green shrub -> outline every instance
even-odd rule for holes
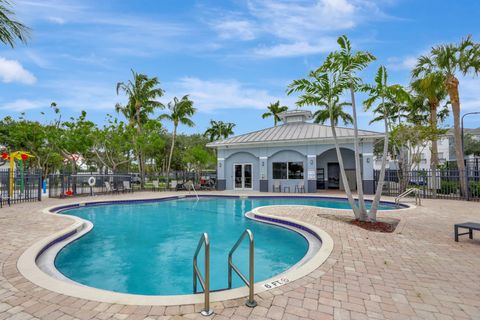
[[[480,181],[469,181],[469,192],[470,196],[475,197],[476,197],[480,196]]]
[[[457,193],[457,192],[459,188],[459,182],[457,181],[441,180],[440,190],[438,192],[442,194],[446,194]]]

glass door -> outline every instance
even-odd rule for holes
[[[243,184],[244,182],[243,188],[244,190],[248,190],[252,189],[252,165],[250,164],[244,164],[243,167],[244,175]]]
[[[235,164],[234,167],[234,189],[237,190],[242,190],[243,188],[243,171],[242,167],[244,167],[240,164]]]
[[[234,190],[252,190],[253,186],[252,183],[252,164],[234,164]]]

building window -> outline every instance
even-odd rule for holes
[[[304,173],[303,162],[288,162],[288,179],[303,179],[304,177]]]
[[[287,179],[287,163],[281,162],[276,162],[272,164],[273,172],[272,177],[273,175],[273,179]]]
[[[303,162],[273,162],[272,165],[272,175],[273,179],[289,179],[293,180],[298,179],[304,179],[304,167]]]

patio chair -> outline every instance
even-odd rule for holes
[[[273,192],[276,192],[277,189],[279,193],[280,191],[281,193],[281,185],[280,181],[276,180],[275,180],[273,184]]]
[[[132,189],[130,181],[123,181],[123,191],[126,192],[133,192],[133,189]]]
[[[178,185],[177,181],[170,181],[169,184],[169,188],[168,188],[171,192],[171,190],[175,190],[176,192],[177,188],[177,184]]]
[[[305,185],[303,180],[301,181],[299,181],[297,185],[295,187],[295,192],[299,192],[300,194],[300,192],[305,193]]]
[[[111,186],[110,182],[106,181],[104,183],[108,194],[109,193],[117,193],[118,191],[119,190]]]
[[[159,180],[152,180],[153,190],[154,191],[160,190],[159,189]]]
[[[185,189],[185,190],[189,191],[193,190],[194,186],[193,182],[190,180],[186,182],[183,185]]]

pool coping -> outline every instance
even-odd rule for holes
[[[77,235],[87,227],[87,221],[75,216],[66,215],[62,216],[74,221],[66,228],[51,235],[33,244],[21,255],[17,263],[17,267],[21,274],[34,284],[54,292],[74,297],[101,302],[131,305],[152,305],[167,306],[203,303],[204,294],[197,294],[162,296],[142,295],[114,292],[65,281],[53,277],[41,270],[37,264],[38,257],[46,250],[57,243]],[[269,279],[255,283],[255,294],[260,293],[299,279],[309,274],[321,266],[327,259],[331,253],[334,245],[333,240],[325,231],[311,224],[287,217],[282,217],[261,213],[262,208],[271,207],[277,207],[282,205],[272,205],[253,208],[251,212],[256,220],[265,223],[279,224],[284,227],[294,227],[314,235],[322,244],[320,248],[312,257],[296,268],[297,264],[284,272]],[[156,198],[121,200],[81,201],[70,204],[45,208],[41,211],[45,214],[58,216],[61,211],[87,206],[95,206],[128,203],[156,202],[195,197],[194,195],[179,195]],[[241,287],[211,293],[210,298],[212,302],[222,301],[246,297],[248,293],[248,287]],[[253,196],[231,195],[212,195],[199,195],[204,198],[217,197],[240,198],[311,198],[334,199],[346,199],[339,197],[305,196]],[[334,210],[350,211],[346,209],[336,209]],[[402,208],[411,207],[403,204]]]

